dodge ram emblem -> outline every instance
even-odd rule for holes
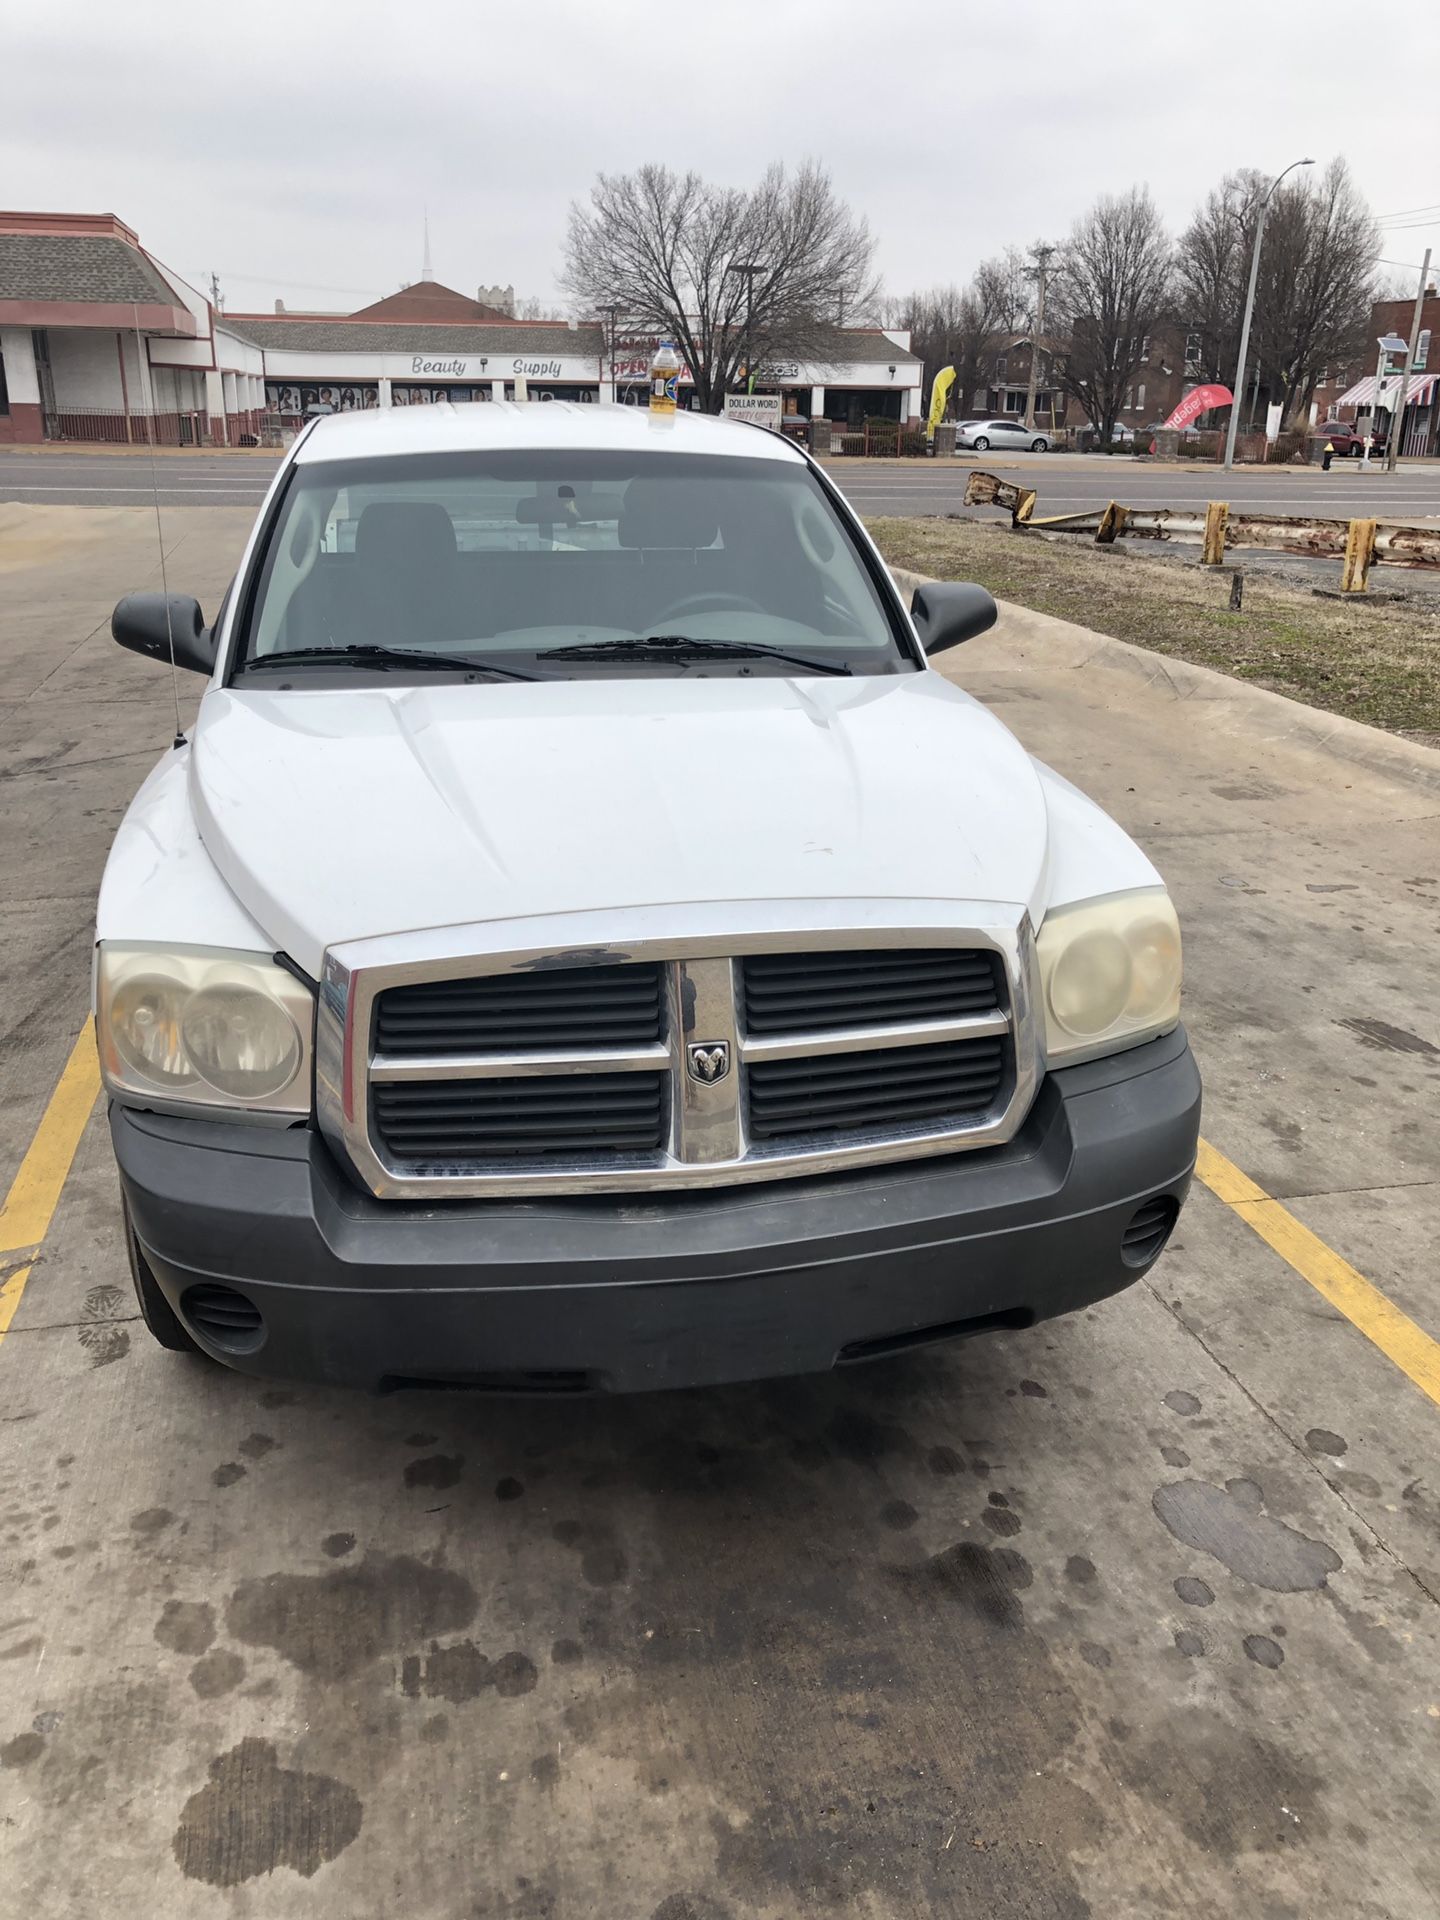
[[[722,1041],[711,1043],[690,1043],[688,1047],[688,1060],[689,1072],[694,1079],[709,1084],[717,1082],[725,1077],[730,1068],[730,1048],[727,1042]]]

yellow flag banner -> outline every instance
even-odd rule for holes
[[[932,396],[927,425],[927,438],[933,439],[935,430],[943,417],[947,400],[956,377],[954,366],[946,366],[936,374],[932,389]]]

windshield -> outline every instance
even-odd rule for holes
[[[295,660],[296,675],[327,667],[405,674],[396,651],[454,657],[458,671],[490,661],[553,676],[603,673],[806,672],[889,673],[912,670],[853,537],[812,472],[798,459],[551,450],[431,455],[298,465],[293,469],[244,618],[234,661],[241,675]]]

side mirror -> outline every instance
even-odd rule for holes
[[[112,635],[117,644],[162,663],[170,659],[172,639],[176,667],[209,675],[214,668],[217,643],[215,629],[206,628],[199,602],[188,595],[143,591],[127,595],[115,606],[111,623]]]
[[[999,609],[990,593],[975,583],[933,582],[916,589],[911,604],[911,615],[927,657],[980,635],[995,625]]]

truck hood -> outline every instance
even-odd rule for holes
[[[264,691],[213,689],[203,700],[190,755],[190,802],[209,857],[276,947],[316,974],[325,948],[345,940],[467,923],[693,902],[882,899],[1033,905],[1043,890],[1047,852],[1046,798],[1034,763],[1000,722],[936,673],[870,678],[592,678],[553,682]]]

